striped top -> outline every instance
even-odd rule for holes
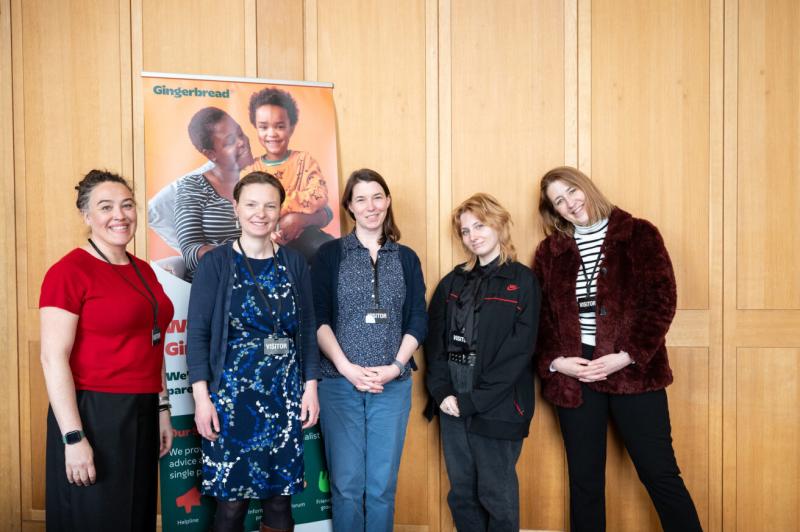
[[[220,196],[208,181],[201,173],[183,178],[179,181],[175,201],[175,219],[177,235],[182,255],[186,264],[186,279],[191,281],[198,262],[198,252],[202,246],[209,244],[219,245],[240,236],[240,230],[237,226],[235,213],[231,202]]]
[[[581,330],[581,340],[583,344],[595,346],[596,322],[596,304],[592,304],[596,299],[596,293],[597,279],[600,272],[600,265],[604,257],[600,251],[608,228],[608,219],[603,219],[590,226],[575,226],[574,238],[578,247],[582,263],[577,275],[576,294],[579,305],[579,318]]]

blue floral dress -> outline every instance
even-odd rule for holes
[[[255,498],[263,499],[278,495],[290,495],[303,489],[303,438],[300,415],[303,388],[298,357],[292,342],[288,354],[264,355],[264,338],[272,336],[280,298],[280,337],[294,338],[298,325],[296,308],[286,269],[280,262],[276,273],[272,259],[249,259],[252,268],[270,304],[269,309],[259,293],[241,255],[234,253],[235,268],[230,310],[226,361],[218,392],[210,395],[219,416],[220,432],[217,442],[203,441],[203,494],[229,501]]]

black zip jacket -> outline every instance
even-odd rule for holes
[[[461,416],[467,418],[467,427],[470,432],[497,439],[519,440],[528,435],[534,409],[534,387],[533,356],[537,333],[541,296],[538,282],[529,268],[517,262],[508,262],[499,266],[485,282],[486,288],[481,304],[477,330],[477,362],[474,372],[474,385],[471,392],[457,394],[450,383],[447,346],[452,313],[457,299],[467,279],[467,274],[461,264],[441,280],[430,302],[428,335],[424,347],[427,365],[426,384],[430,398],[424,414],[430,420],[438,411],[438,407],[448,395],[456,395]]]

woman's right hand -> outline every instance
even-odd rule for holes
[[[379,381],[379,375],[374,371],[348,361],[336,369],[359,391],[364,392],[379,393],[383,391],[383,386]]]
[[[195,399],[195,423],[200,434],[204,438],[210,441],[217,441],[220,430],[220,425],[217,412],[210,398],[210,396],[203,399]]]
[[[65,465],[67,478],[70,483],[79,486],[88,486],[94,484],[96,480],[96,472],[93,459],[93,450],[87,439],[83,438],[79,443],[65,445]]]
[[[441,403],[440,406],[440,410],[444,413],[455,417],[459,417],[460,413],[456,397],[452,395],[448,395]]]

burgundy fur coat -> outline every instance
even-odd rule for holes
[[[615,394],[632,394],[662,389],[673,381],[665,344],[665,337],[674,315],[676,306],[676,286],[671,262],[663,241],[656,227],[644,220],[634,218],[617,207],[610,215],[607,233],[602,247],[603,257],[597,283],[597,326],[594,358],[621,351],[627,351],[635,363],[609,376],[607,380],[587,384],[594,390]],[[560,233],[549,236],[538,246],[534,261],[534,270],[541,284],[542,304],[536,355],[538,372],[541,377],[544,397],[559,407],[578,407],[582,402],[580,381],[549,369],[551,362],[560,356],[581,356],[581,337],[576,296],[576,281],[580,263],[579,251],[573,238]]]

